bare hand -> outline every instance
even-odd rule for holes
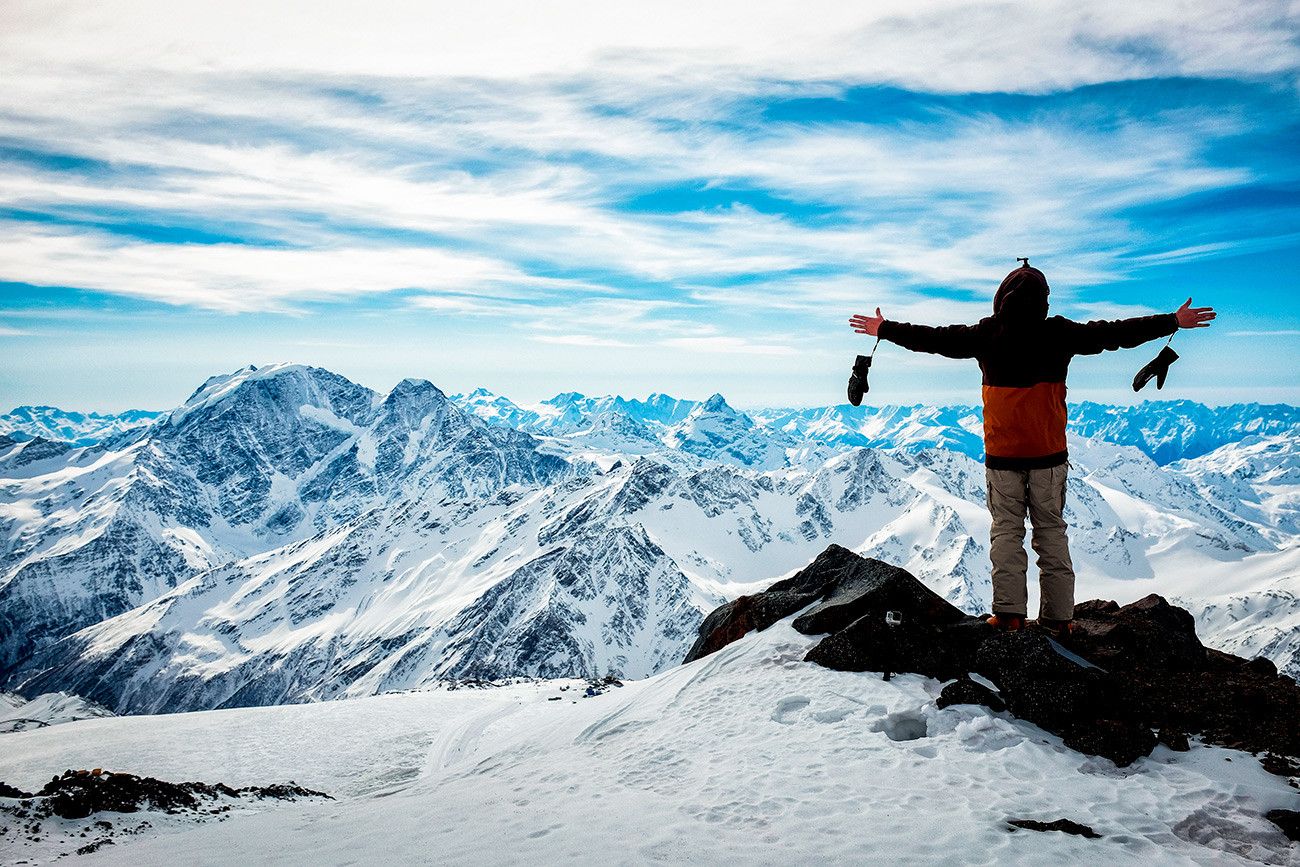
[[[1197,308],[1190,308],[1191,297],[1175,312],[1179,328],[1198,328],[1207,327],[1216,318],[1216,314],[1211,307]]]
[[[858,313],[850,318],[849,323],[856,333],[865,334],[872,336],[876,336],[881,323],[885,320],[879,307],[876,308],[875,316],[865,316]]]

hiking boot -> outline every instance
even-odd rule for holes
[[[1075,628],[1074,620],[1057,621],[1040,618],[1028,623],[1028,627],[1044,634],[1060,642],[1068,641]]]
[[[985,618],[985,622],[996,629],[1006,631],[1019,631],[1025,628],[1026,622],[1023,616],[1008,614],[998,614],[996,613]]]

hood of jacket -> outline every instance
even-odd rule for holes
[[[995,318],[1007,321],[1033,321],[1046,319],[1048,307],[1049,286],[1043,273],[1036,268],[1025,265],[1012,271],[1005,277],[995,295],[993,305]]]

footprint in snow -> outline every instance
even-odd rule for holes
[[[795,695],[781,699],[772,713],[772,719],[776,722],[783,724],[792,724],[795,720],[796,715],[811,703],[807,697]]]

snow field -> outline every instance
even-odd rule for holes
[[[266,805],[218,823],[170,827],[119,842],[86,857],[87,863],[302,864],[385,864],[906,863],[1300,864],[1300,851],[1261,815],[1271,808],[1294,808],[1299,795],[1244,753],[1197,745],[1187,754],[1164,749],[1126,769],[1065,749],[1057,738],[1027,723],[977,707],[935,708],[940,683],[908,674],[884,683],[878,674],[833,672],[801,661],[813,641],[783,622],[691,664],[585,699],[576,682],[527,683],[493,689],[415,692],[315,704],[86,721],[4,737],[0,779],[30,789],[67,767],[103,767],[162,777],[244,785],[289,780],[331,793],[338,801]],[[1006,829],[1006,818],[1071,819],[1093,827],[1104,839]]]

